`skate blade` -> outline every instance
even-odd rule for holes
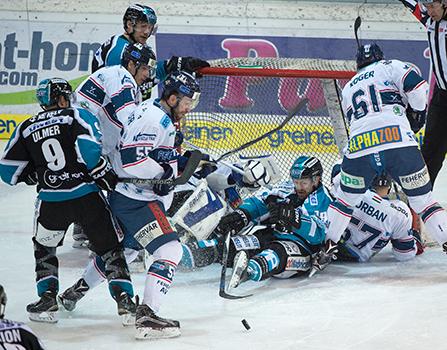
[[[135,325],[135,315],[133,315],[128,313],[126,314],[121,315],[122,323],[122,324],[124,327],[133,326]]]
[[[248,258],[246,254],[240,254],[237,258],[237,259],[234,263],[234,269],[231,275],[229,283],[229,288],[234,288],[238,287],[241,282],[241,279],[242,275],[248,264]]]
[[[137,328],[136,331],[135,338],[139,340],[149,340],[162,339],[178,337],[181,335],[180,328],[176,327],[170,327],[159,330],[147,327],[142,327],[144,328]]]
[[[50,323],[56,323],[58,322],[57,313],[55,312],[44,312],[40,313],[29,313],[29,318],[30,320],[35,322]]]

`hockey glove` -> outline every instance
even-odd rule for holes
[[[426,117],[426,109],[422,111],[417,111],[412,109],[409,105],[406,110],[406,115],[410,125],[411,129],[415,134],[425,125]]]
[[[22,176],[22,175],[20,176],[18,182],[23,182],[27,185],[33,186],[38,184],[38,179],[37,172],[34,171],[26,174]]]
[[[175,185],[173,184],[155,184],[152,189],[154,193],[160,196],[165,196],[169,194],[175,187]],[[159,165],[164,169],[164,173],[162,177],[161,178],[162,180],[169,179],[174,179],[174,174],[173,169],[170,165],[166,163],[163,163]]]
[[[103,190],[110,191],[110,192],[114,190],[118,182],[118,178],[107,159],[101,156],[98,163],[94,168],[90,170],[90,175],[93,179],[98,187]]]
[[[238,234],[241,230],[249,224],[250,220],[250,216],[245,210],[241,209],[236,209],[236,210],[222,217],[216,229],[216,233],[221,235],[225,235],[229,233],[233,236]]]
[[[249,160],[244,166],[243,170],[244,174],[242,180],[243,184],[247,187],[254,188],[258,188],[262,186],[265,186],[271,182],[271,178],[266,169],[260,161],[254,160]]]
[[[312,268],[309,277],[313,276],[317,271],[321,271],[325,269],[329,265],[331,261],[337,259],[336,254],[338,251],[338,247],[336,243],[329,239],[318,253],[313,257],[312,262]]]
[[[165,64],[165,69],[167,74],[170,74],[175,71],[185,71],[191,73],[196,72],[199,68],[210,67],[210,64],[206,61],[193,57],[182,57],[172,56]]]
[[[288,202],[282,201],[283,202],[271,203],[267,205],[270,215],[270,221],[277,224],[277,229],[281,231],[291,232],[295,229],[299,229],[301,225],[301,220],[299,212],[296,211],[292,203]]]

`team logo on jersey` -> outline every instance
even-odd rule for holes
[[[404,176],[399,176],[399,179],[403,188],[409,190],[417,189],[426,185],[430,182],[430,180],[427,167],[425,165],[424,168],[421,170],[412,174],[411,174]]]
[[[356,189],[364,189],[365,187],[365,181],[363,177],[356,176],[348,174],[342,170],[341,171],[341,184],[347,187],[353,188]]]
[[[403,111],[401,107],[399,106],[394,106],[393,109],[393,113],[398,116],[402,116],[403,115]]]
[[[353,153],[368,149],[377,146],[385,144],[400,142],[402,141],[402,137],[399,126],[395,125],[394,126],[390,126],[376,129],[359,134],[352,137],[349,142],[349,152]]]
[[[161,120],[160,123],[163,127],[164,128],[166,129],[171,123],[171,118],[170,120],[169,116],[165,115],[164,116]]]

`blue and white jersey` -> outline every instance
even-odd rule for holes
[[[351,220],[346,231],[341,244],[350,256],[361,262],[366,262],[386,246],[391,241],[393,253],[396,259],[403,261],[413,258],[417,251],[412,231],[412,215],[407,205],[403,202],[399,200],[391,200],[381,197],[375,192],[368,190],[363,196],[361,201],[354,209]]]
[[[325,236],[325,221],[327,217],[326,213],[329,205],[333,200],[328,190],[322,185],[309,195],[302,205],[296,208],[297,211],[301,217],[301,225],[299,229],[295,229],[292,233],[275,232],[275,236],[279,239],[305,241],[309,244],[314,245],[318,245],[324,242]],[[264,192],[256,196],[246,199],[240,207],[249,213],[253,222],[258,223],[269,218],[268,208],[265,202],[269,196],[276,196],[285,200],[295,196],[295,188],[292,181],[287,181],[274,187],[272,190]]]
[[[103,135],[101,140],[103,148],[103,154],[109,158],[114,169],[120,177],[126,175],[120,172],[121,165],[119,159],[119,148],[121,133],[123,126],[127,121],[130,115],[141,101],[141,95],[138,87],[132,75],[124,68],[124,67],[116,66],[103,68],[88,77],[75,91],[75,103],[83,108],[87,109],[99,119],[101,131]]]
[[[164,174],[164,170],[160,164],[165,163],[169,164],[173,169],[175,177],[177,174],[177,162],[179,155],[177,151],[174,147],[176,129],[170,117],[160,104],[158,100],[154,101],[147,100],[139,105],[129,119],[124,128],[120,153],[124,171],[132,177],[146,179],[159,179]],[[146,185],[137,185],[125,183],[119,183],[116,189],[116,191],[130,198],[143,201],[151,201],[158,200],[162,202],[166,210],[169,208],[172,202],[174,190],[168,195],[160,197],[152,191],[152,186]]]
[[[100,47],[96,52],[92,62],[92,73],[96,72],[100,68],[117,65],[121,64],[122,55],[126,46],[130,44],[130,41],[123,35],[114,35],[100,46]],[[158,60],[156,67],[156,77],[159,81],[163,81],[167,78],[167,73],[165,69],[165,60]]]
[[[23,182],[27,175],[37,171],[38,185],[38,198],[44,201],[63,201],[81,197],[92,192],[99,192],[98,188],[89,175],[89,171],[97,165],[101,154],[100,132],[97,118],[86,110],[73,108],[68,108],[42,112],[19,124],[10,138],[0,162],[0,177],[6,183],[12,185]]]
[[[0,319],[0,349],[4,349],[7,350],[11,349],[18,350],[44,350],[44,346],[39,339],[34,333],[29,326],[21,322],[17,322],[5,319]]]
[[[342,92],[342,108],[350,123],[350,137],[346,154],[347,158],[357,158],[387,149],[414,146],[418,145],[408,122],[405,111],[408,104],[415,110],[421,111],[426,108],[427,101],[428,85],[416,71],[412,65],[396,60],[383,60],[369,65],[359,70],[357,74],[347,83]]]

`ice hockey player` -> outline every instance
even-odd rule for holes
[[[0,349],[11,349],[34,350],[44,350],[44,346],[39,339],[27,325],[23,323],[4,319],[7,297],[2,285],[0,285]]]
[[[132,4],[127,8],[123,17],[123,21],[124,33],[120,35],[115,35],[102,44],[95,54],[92,63],[92,73],[105,66],[120,65],[121,58],[126,46],[135,43],[145,44],[151,35],[155,35],[157,28],[157,17],[155,12],[151,7],[138,4]],[[180,57],[174,56],[167,60],[161,60],[157,62],[156,73],[156,77],[158,81],[164,81],[170,73],[181,70],[192,73],[203,67],[209,67],[208,62],[202,60],[194,57]],[[146,83],[142,92],[146,95],[146,91],[151,89],[155,85],[155,81],[151,80]]]
[[[354,208],[349,225],[339,243],[338,261],[350,261],[367,262],[387,245],[391,241],[393,255],[397,260],[402,261],[411,259],[416,255],[422,254],[424,250],[419,232],[413,226],[414,218],[408,206],[401,200],[388,198],[392,184],[392,178],[386,174],[380,174],[374,178],[371,188],[365,192],[359,204]],[[339,188],[340,176],[338,175],[333,180],[335,188]]]
[[[411,65],[397,60],[384,60],[382,51],[377,44],[359,46],[357,57],[358,72],[345,86],[342,93],[343,99],[342,103],[343,111],[350,121],[350,138],[341,168],[341,186],[335,202],[329,207],[328,214],[329,225],[326,236],[326,244],[315,260],[313,271],[323,270],[330,262],[332,257],[337,250],[337,244],[351,220],[353,209],[362,200],[362,196],[376,175],[386,171],[402,188],[409,200],[409,204],[422,219],[428,232],[447,250],[447,213],[432,197],[432,188],[426,166],[407,118],[407,114],[415,115],[425,114],[428,85]]]
[[[19,124],[13,133],[0,161],[0,178],[10,186],[24,181],[28,185],[37,185],[38,194],[36,205],[34,232],[33,238],[37,289],[40,300],[27,306],[31,321],[57,322],[56,313],[58,306],[56,298],[59,287],[58,268],[58,260],[56,256],[56,248],[62,244],[67,229],[71,223],[78,222],[82,224],[95,252],[104,261],[106,278],[109,282],[110,293],[117,303],[119,315],[128,315],[135,312],[135,305],[132,301],[133,290],[121,243],[123,235],[114,221],[107,203],[100,190],[113,190],[118,179],[106,159],[101,156],[100,132],[97,127],[98,122],[95,116],[85,110],[70,107],[71,87],[66,80],[58,78],[43,79],[38,86],[36,96],[43,111]]]
[[[273,276],[283,278],[301,275],[308,272],[311,267],[311,255],[318,251],[325,237],[325,229],[324,222],[328,206],[333,200],[328,190],[321,182],[323,171],[320,161],[316,157],[300,156],[293,164],[290,170],[291,181],[286,182],[270,191],[264,192],[258,197],[250,197],[235,211],[223,217],[218,226],[217,230],[224,234],[231,233],[232,237],[232,246],[237,252],[234,258],[233,271],[230,281],[230,287],[235,288],[242,282],[248,280],[259,281]],[[235,236],[243,229],[248,226],[251,221],[257,224],[267,224],[267,228],[245,236]]]
[[[165,338],[180,336],[180,325],[178,321],[161,318],[157,314],[169,290],[178,264],[182,256],[182,248],[177,235],[170,225],[166,217],[166,209],[171,206],[174,186],[165,184],[155,185],[137,185],[120,182],[110,197],[112,211],[121,224],[125,235],[124,244],[129,250],[128,261],[134,259],[139,250],[146,249],[152,256],[154,261],[148,269],[142,303],[138,306],[135,325],[137,339]],[[177,177],[177,165],[178,153],[174,146],[176,130],[174,124],[178,122],[197,105],[200,95],[200,88],[194,77],[185,72],[175,72],[166,79],[161,98],[154,101],[146,101],[139,105],[126,125],[122,139],[121,155],[124,170],[133,177],[145,179],[171,179]],[[89,266],[81,279],[60,296],[61,303],[72,310],[85,293],[103,281],[101,259],[97,258]]]

